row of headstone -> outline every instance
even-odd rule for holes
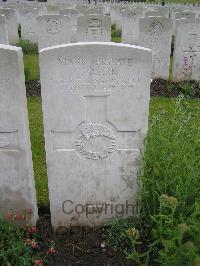
[[[185,7],[177,7],[173,8],[167,7],[153,7],[146,5],[136,4],[123,5],[117,4],[109,6],[110,5],[99,5],[88,8],[88,5],[71,5],[71,8],[63,3],[58,4],[53,6],[46,3],[39,3],[35,2],[31,4],[29,1],[29,4],[14,5],[13,4],[13,8],[6,8],[6,4],[0,11],[8,14],[12,21],[12,25],[8,26],[9,31],[14,31],[13,34],[15,35],[10,42],[11,44],[16,43],[17,27],[16,21],[16,17],[18,17],[18,22],[21,26],[22,37],[31,41],[37,42],[37,34],[36,17],[49,14],[62,14],[66,15],[70,17],[70,21],[73,27],[76,28],[77,24],[76,20],[78,16],[92,14],[109,14],[110,12],[112,23],[116,23],[119,28],[123,28],[124,36],[127,35],[127,39],[131,38],[133,30],[129,33],[128,31],[130,27],[130,21],[136,11],[138,11],[137,17],[152,16],[164,16],[169,17],[173,20],[173,24],[174,34],[176,18],[190,18],[197,17],[200,13],[200,9],[196,8],[188,7],[188,12]],[[13,23],[15,20],[15,25],[13,28]],[[138,28],[134,27],[138,32]],[[7,5],[7,7],[12,6],[12,5]]]
[[[141,164],[141,151],[148,126],[148,116],[150,93],[151,53],[149,49],[124,44],[104,43],[86,43],[68,44],[46,48],[40,51],[40,63],[43,117],[51,215],[53,227],[77,225],[94,226],[102,224],[109,218],[119,216],[126,217],[132,215],[137,215],[138,208],[136,200],[137,190],[137,172]],[[7,45],[0,45],[0,171],[0,212],[5,214],[11,210],[18,213],[31,208],[33,213],[31,223],[35,224],[38,217],[29,131],[28,124],[23,63],[21,48]]]

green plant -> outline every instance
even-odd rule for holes
[[[33,43],[32,43],[28,40],[20,39],[17,45],[15,46],[21,47],[24,54],[37,54],[38,52],[38,48],[37,44]]]
[[[38,80],[40,79],[39,70],[39,58],[38,54],[25,54],[24,57],[24,65],[26,81],[31,80]]]
[[[200,206],[199,202],[196,202],[194,211],[188,218],[184,220],[181,213],[179,213],[179,220],[175,214],[179,203],[176,198],[162,194],[159,199],[160,204],[158,213],[152,216],[151,215],[152,229],[148,236],[151,240],[151,244],[147,246],[145,252],[140,252],[139,246],[143,243],[140,240],[139,232],[136,228],[131,228],[127,231],[127,235],[131,241],[132,249],[130,253],[126,252],[129,259],[135,262],[139,265],[154,265],[156,264],[169,266],[180,265],[199,265],[200,251]]]
[[[0,216],[0,265],[5,266],[15,265],[16,266],[22,266],[35,265],[35,259],[42,261],[44,259],[38,258],[37,254],[38,248],[38,244],[36,241],[37,236],[36,234],[36,230],[35,226],[32,226],[28,224],[32,214],[32,210],[25,210],[22,214],[16,214],[11,210],[6,216],[7,221],[4,221],[3,216]]]
[[[199,139],[200,123],[199,119],[200,111],[199,106],[189,105],[190,101],[185,99],[181,96],[174,101],[171,101],[171,105],[167,107],[168,111],[162,109],[163,104],[158,107],[154,110],[149,122],[149,131],[145,144],[143,168],[139,177],[139,184],[142,184],[139,195],[140,199],[140,215],[138,223],[133,223],[127,231],[126,221],[121,220],[120,225],[120,230],[114,230],[114,226],[110,232],[110,239],[114,237],[119,240],[123,235],[123,243],[128,243],[130,248],[124,248],[126,256],[137,265],[192,265],[200,265],[200,177],[200,144]],[[113,240],[112,242],[117,247],[119,244]]]
[[[111,34],[112,38],[115,37],[121,37],[121,30],[119,29],[117,29],[116,24],[112,24],[111,29]]]
[[[106,237],[107,244],[117,249],[126,250],[129,248],[130,248],[130,241],[127,237],[127,233],[126,232],[130,227],[134,227],[136,221],[131,217],[130,217],[126,219],[114,218],[109,220],[104,228],[104,232]]]
[[[178,94],[181,94],[188,98],[191,98],[196,97],[196,98],[200,97],[200,83],[196,81],[184,81],[176,83],[174,83],[170,81],[168,81],[166,85],[166,92],[170,93],[169,94],[169,95],[174,91],[178,92]]]
[[[194,209],[195,199],[200,198],[200,144],[199,140],[200,124],[199,118],[200,112],[199,107],[195,108],[190,106],[181,96],[175,100],[175,108],[170,111],[172,112],[164,112],[160,111],[150,119],[148,136],[145,143],[144,163],[144,167],[140,178],[142,185],[140,196],[141,200],[141,215],[146,221],[150,221],[150,216],[158,213],[159,207],[159,200],[160,195],[165,194],[172,195],[177,198],[180,203],[179,207],[178,207],[182,214],[186,217],[192,213]]]

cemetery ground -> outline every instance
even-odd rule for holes
[[[199,119],[200,115],[200,85],[195,82],[184,82],[177,84],[170,81],[156,80],[151,83],[151,97],[148,135],[145,142],[145,147],[143,168],[138,177],[139,184],[144,183],[140,188],[139,198],[141,209],[140,218],[118,219],[111,220],[104,228],[89,229],[85,228],[73,228],[69,230],[60,228],[56,234],[51,229],[50,220],[43,129],[40,90],[39,78],[38,55],[35,47],[23,42],[24,49],[27,49],[24,58],[25,71],[28,101],[29,123],[31,137],[32,153],[40,218],[37,225],[37,229],[33,227],[28,227],[24,230],[16,229],[12,226],[13,217],[11,212],[11,222],[7,227],[0,222],[1,237],[0,242],[0,265],[125,265],[200,265],[200,148],[199,135],[200,123]],[[27,210],[21,217],[15,217],[19,222],[31,214],[31,210]],[[7,245],[1,253],[2,243]],[[120,37],[118,36],[113,40],[120,41]]]

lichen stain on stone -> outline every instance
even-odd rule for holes
[[[120,165],[119,170],[121,173],[122,175],[125,171],[125,169],[122,165],[121,167]]]
[[[125,183],[127,187],[128,188],[129,188],[133,189],[134,187],[134,181],[133,183],[134,174],[132,173],[133,174],[125,175],[121,175],[121,178]]]

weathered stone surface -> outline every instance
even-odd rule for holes
[[[4,15],[0,15],[0,44],[9,44],[8,35],[7,29],[6,18]]]
[[[0,45],[0,127],[0,212],[5,214],[12,209],[16,212],[23,212],[24,209],[32,208],[33,214],[31,222],[35,225],[37,218],[37,211],[35,189],[32,160],[31,155],[31,149],[28,124],[28,119],[26,101],[26,93],[24,77],[23,56],[20,48],[7,45]]]
[[[40,51],[40,60],[42,95],[47,163],[49,186],[51,215],[53,227],[76,225],[98,225],[104,223],[108,218],[118,215],[121,208],[121,216],[136,215],[136,209],[130,207],[126,209],[127,204],[135,204],[137,189],[137,172],[141,162],[140,154],[148,124],[148,114],[150,91],[151,53],[149,49],[128,45],[109,43],[76,43],[48,48]]]
[[[33,43],[37,43],[38,39],[37,34],[37,26],[36,19],[39,14],[39,10],[38,8],[28,7],[21,7],[19,10],[20,20],[21,30],[21,34],[22,38],[28,40]]]
[[[195,18],[196,14],[193,12],[188,12],[178,11],[180,12],[176,12],[174,15],[173,26],[173,34],[175,35],[177,20],[179,19],[183,19],[183,18],[187,19],[191,19]]]
[[[138,44],[139,38],[139,18],[142,17],[142,10],[138,8],[138,9],[131,10],[129,9],[125,10],[122,14],[122,42],[125,43],[134,44]]]
[[[44,15],[46,16],[41,16],[37,17],[37,29],[38,39],[38,48],[41,49],[47,47],[63,44],[65,44],[71,42],[71,34],[70,21],[68,17],[63,15]]]
[[[8,32],[8,36],[9,42],[10,44],[14,45],[19,41],[18,30],[18,26],[17,19],[16,10],[9,8],[0,8],[0,15],[5,15],[6,19],[7,28]]]
[[[152,78],[159,78],[168,79],[169,75],[170,57],[171,50],[172,32],[172,27],[173,23],[170,19],[163,17],[148,17],[140,19],[139,27],[140,33],[140,45],[146,47],[150,48],[152,51],[152,62],[153,60],[152,69]]]
[[[76,36],[77,41],[82,42],[91,42],[98,41],[107,42],[111,41],[111,18],[107,16],[97,15],[85,15],[87,16],[82,16],[78,17],[77,22],[77,38]]]
[[[149,11],[145,12],[145,17],[158,16],[166,17],[169,18],[169,11],[156,10],[154,11]]]
[[[60,14],[68,16],[70,20],[71,30],[71,42],[76,42],[77,26],[77,19],[79,15],[80,17],[80,14],[77,9],[74,9],[70,8],[72,9],[67,8],[69,9],[64,9],[60,10]]]
[[[200,19],[181,19],[177,21],[177,25],[175,39],[174,57],[173,64],[173,81],[190,80],[195,80],[200,81]]]

